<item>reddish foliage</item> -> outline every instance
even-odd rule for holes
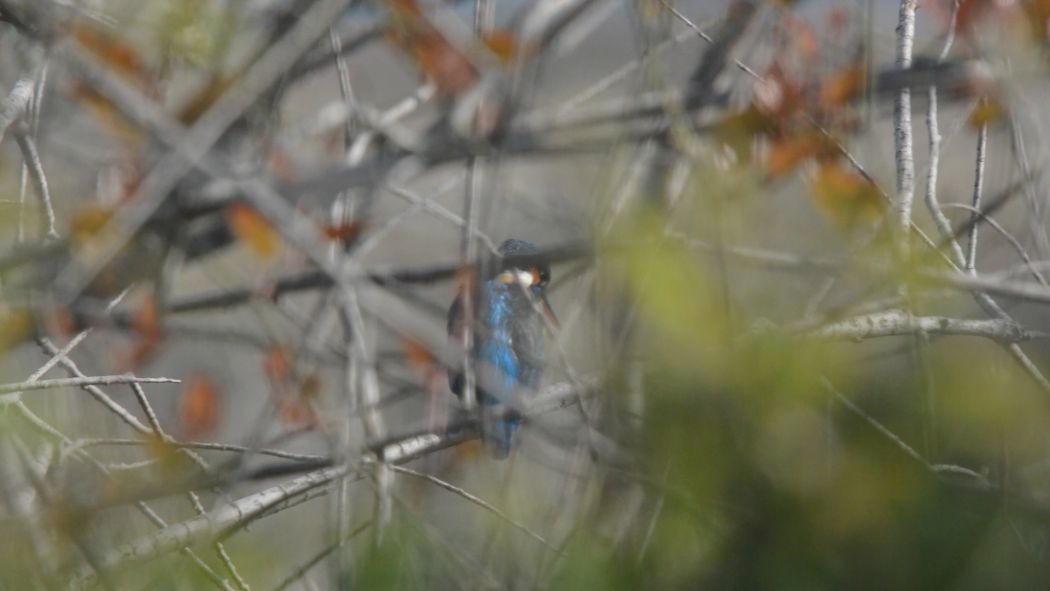
[[[315,374],[306,375],[297,385],[293,353],[283,346],[275,344],[266,350],[263,361],[263,368],[274,392],[277,415],[283,423],[298,426],[311,426],[317,424],[317,417],[310,405],[320,393],[321,385],[320,378]]]
[[[265,353],[263,361],[263,365],[264,373],[271,382],[285,384],[290,381],[292,373],[292,365],[290,352],[284,347],[280,345],[272,345]]]
[[[988,98],[987,97],[978,101],[968,116],[967,123],[972,128],[977,129],[995,122],[1003,118],[1006,113],[1006,109],[1000,101],[994,97]]]
[[[5,310],[0,316],[0,351],[5,351],[24,341],[33,331],[34,327],[34,321],[31,311],[24,309],[15,309],[13,310]]]
[[[277,399],[277,413],[282,422],[288,425],[297,426],[316,426],[318,422],[316,414],[305,399],[285,396]]]
[[[832,220],[846,228],[863,221],[873,221],[881,217],[883,204],[881,196],[876,188],[858,173],[835,160],[828,160],[821,164],[812,183],[812,191],[817,203]]]
[[[457,95],[473,85],[479,73],[466,55],[446,38],[433,24],[428,21],[415,0],[389,0],[388,5],[393,18],[389,34],[391,40],[411,55],[421,73],[433,83],[439,95],[452,96]]]
[[[77,23],[70,30],[70,36],[76,41],[79,48],[90,54],[148,96],[153,97],[158,95],[155,81],[134,49],[120,41],[84,23]],[[79,81],[73,84],[69,94],[71,99],[83,104],[101,125],[103,129],[119,139],[137,147],[145,140],[145,136],[130,120],[105,97],[97,92],[87,84]]]
[[[509,63],[521,54],[521,48],[518,41],[510,31],[499,29],[485,34],[482,39],[484,44],[489,50],[494,55],[504,63]]]
[[[152,96],[156,94],[155,82],[137,53],[133,48],[109,35],[102,32],[83,22],[79,22],[70,28],[70,35],[82,49],[91,54],[124,78]]]
[[[426,380],[435,369],[436,365],[435,360],[429,349],[422,343],[414,338],[401,338],[401,344],[407,364],[414,373],[422,380]]]
[[[322,231],[326,238],[333,241],[339,241],[346,245],[352,244],[359,235],[363,227],[362,221],[357,219],[337,224],[330,224],[322,226]]]
[[[131,328],[136,340],[131,350],[126,356],[124,362],[125,366],[132,369],[140,367],[154,358],[163,339],[163,332],[155,299],[151,295],[144,298],[141,304],[133,311],[131,319]]]
[[[140,129],[106,98],[96,92],[87,85],[81,82],[75,82],[69,94],[70,99],[84,105],[88,111],[100,125],[102,129],[118,140],[123,142],[133,149],[140,147],[145,141],[145,136]]]
[[[208,434],[216,427],[219,417],[219,392],[211,380],[206,375],[196,375],[186,381],[180,394],[178,410],[182,428],[186,435],[192,437],[197,437]]]
[[[824,144],[818,136],[812,133],[804,133],[780,138],[772,142],[766,161],[766,171],[773,176],[779,176],[789,173],[806,160],[820,153],[824,148]]]
[[[819,99],[820,108],[827,110],[842,106],[860,95],[864,85],[863,68],[858,64],[849,66],[836,72],[824,80],[821,85]]]
[[[959,0],[956,19],[956,29],[964,35],[969,35],[976,25],[1000,11],[1005,3],[998,0]],[[950,20],[950,13],[948,17]]]
[[[302,378],[299,387],[299,397],[307,401],[315,400],[320,394],[322,388],[322,384],[319,376],[315,373],[310,373]]]
[[[246,204],[238,202],[227,206],[225,213],[226,219],[233,234],[251,250],[258,258],[267,259],[273,258],[279,251],[281,244],[280,238],[268,221],[253,208]]]
[[[113,208],[92,205],[80,208],[73,213],[70,224],[70,236],[75,244],[82,244],[94,238],[105,226],[113,215]]]
[[[789,78],[783,67],[779,63],[774,63],[767,72],[763,79],[755,84],[754,91],[754,105],[762,112],[775,120],[781,121],[797,113],[803,104],[803,96],[801,88],[795,81]]]
[[[1032,0],[1023,4],[1024,17],[1033,36],[1037,41],[1045,45],[1050,42],[1050,0]]]

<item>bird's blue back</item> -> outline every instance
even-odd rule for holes
[[[510,404],[520,393],[532,391],[539,385],[543,360],[543,323],[528,297],[518,285],[491,280],[483,284],[481,300],[482,329],[478,337],[476,358],[480,389],[479,401],[486,405]],[[495,456],[504,457],[509,453],[513,435],[521,420],[513,411],[490,425],[486,436]]]

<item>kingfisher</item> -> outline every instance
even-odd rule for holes
[[[523,268],[515,267],[504,268],[481,284],[474,302],[476,322],[471,357],[476,378],[475,393],[482,412],[482,435],[494,458],[501,459],[509,455],[515,431],[522,421],[521,415],[509,405],[521,393],[535,392],[539,385],[544,365],[544,337],[547,322],[557,322],[546,296],[546,289],[550,281],[549,265],[538,264]],[[463,295],[462,291],[451,305],[448,316],[448,330],[450,341],[462,345],[464,333],[468,329],[464,316]],[[500,245],[498,252],[501,258],[533,255],[541,252],[533,243],[511,238]],[[448,374],[450,388],[459,398],[463,397],[464,377],[462,368],[450,368]]]

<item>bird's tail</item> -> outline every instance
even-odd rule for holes
[[[514,434],[521,421],[520,417],[508,415],[504,413],[493,413],[485,412],[487,416],[483,422],[483,437],[494,459],[505,459],[510,453]]]

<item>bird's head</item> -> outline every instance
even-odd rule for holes
[[[509,285],[518,284],[531,291],[536,295],[542,295],[549,283],[551,274],[549,264],[538,262],[534,264],[524,264],[507,267],[497,275],[497,281]],[[504,258],[519,257],[526,257],[540,253],[538,247],[527,241],[516,239],[510,239],[502,243],[499,248],[499,255]]]
[[[557,320],[546,297],[546,289],[550,282],[551,273],[549,264],[541,261],[533,261],[528,264],[515,265],[506,267],[496,276],[496,280],[507,285],[518,285],[527,290],[538,299],[545,314],[551,322],[557,325]],[[539,248],[530,242],[517,239],[508,239],[499,246],[499,253],[502,258],[527,257],[541,253]]]

